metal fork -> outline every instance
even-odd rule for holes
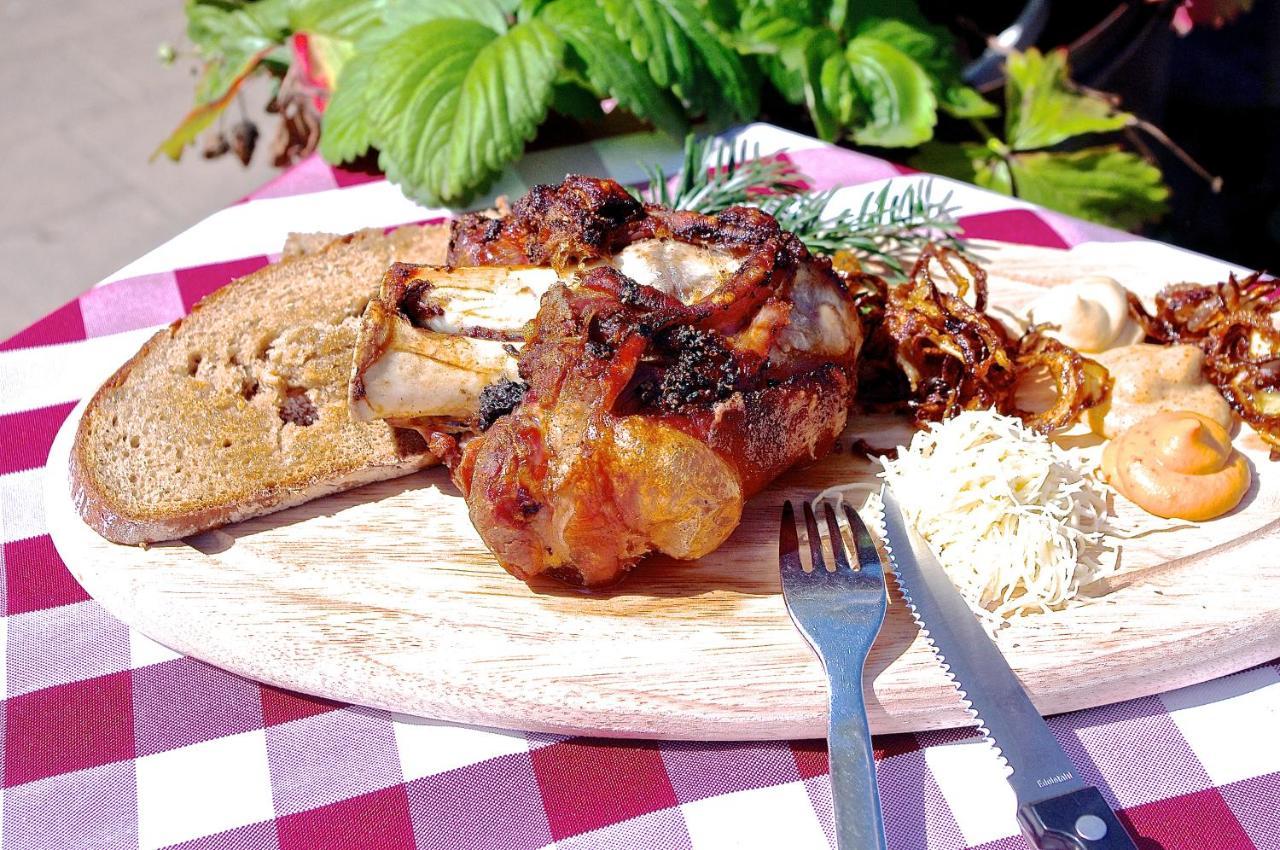
[[[815,513],[807,501],[802,506],[813,568],[809,574],[803,570],[793,507],[787,500],[782,511],[779,552],[782,592],[792,621],[820,659],[829,679],[829,724],[828,741],[836,839],[839,850],[884,850],[886,845],[862,684],[864,666],[871,646],[883,623],[887,605],[883,566],[868,529],[855,511],[844,505],[859,568],[851,567],[831,503],[823,504],[834,571],[828,571]]]

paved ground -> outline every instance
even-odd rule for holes
[[[151,248],[247,193],[275,173],[261,150],[249,169],[230,157],[205,162],[194,148],[176,165],[164,159],[148,164],[149,154],[191,106],[193,64],[189,57],[167,67],[157,61],[157,46],[166,41],[183,50],[185,20],[178,0],[0,0],[0,339],[5,338]],[[247,101],[251,117],[259,116],[263,93]],[[260,125],[268,137],[274,121]]]

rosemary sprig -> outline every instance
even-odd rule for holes
[[[843,250],[880,262],[897,276],[906,276],[902,258],[917,254],[927,243],[936,242],[965,253],[962,229],[955,217],[958,207],[952,203],[952,193],[948,192],[938,200],[933,197],[933,182],[929,181],[910,185],[897,194],[891,181],[876,194],[867,196],[857,210],[843,208],[830,217],[824,215],[832,200],[835,190],[766,197],[756,204],[776,218],[783,229],[793,231],[813,252],[831,255]]]
[[[773,194],[795,195],[803,190],[802,176],[790,161],[775,157],[761,157],[758,144],[749,149],[744,145],[712,147],[716,139],[709,137],[699,141],[691,134],[685,137],[683,163],[674,187],[660,166],[646,166],[649,182],[649,194],[641,199],[675,209],[691,210],[708,215],[714,215],[732,206],[752,203],[762,195]]]
[[[649,189],[643,200],[678,209],[686,209],[712,215],[734,205],[754,205],[773,215],[782,227],[798,236],[812,251],[829,255],[845,250],[883,265],[895,278],[905,276],[904,259],[919,252],[928,242],[938,242],[965,254],[965,246],[951,191],[936,199],[932,180],[910,185],[898,193],[891,181],[876,194],[867,196],[858,210],[843,209],[827,214],[836,190],[803,191],[803,176],[790,162],[776,157],[760,157],[758,145],[749,151],[745,145],[713,147],[714,138],[697,141],[690,135],[685,140],[683,168],[673,184],[660,168],[648,167]]]

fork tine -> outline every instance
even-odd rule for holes
[[[796,528],[794,512],[791,502],[788,500],[783,503],[779,541],[779,555],[780,571],[785,575],[791,573],[804,573],[799,553],[799,544]]]
[[[856,555],[862,571],[878,577],[883,577],[883,565],[877,548],[867,526],[858,513],[846,504],[843,508],[853,536]]]
[[[826,522],[829,534],[831,548],[835,562],[837,572],[848,572],[851,568],[843,538],[831,503],[828,501],[823,504]]]
[[[813,573],[827,573],[826,563],[823,555],[821,541],[815,515],[809,502],[807,500],[802,504],[812,561]]]
[[[885,849],[871,739],[867,728],[863,686],[865,661],[884,620],[888,600],[880,567],[866,575],[849,567],[849,557],[871,541],[864,524],[855,516],[849,516],[855,543],[846,545],[839,527],[838,514],[824,499],[825,519],[831,535],[830,551],[825,558],[815,510],[810,502],[800,501],[814,569],[804,574],[800,561],[796,512],[791,502],[784,502],[780,538],[781,583],[786,610],[798,631],[820,659],[828,677],[830,689],[829,746],[837,841],[840,847]],[[834,558],[839,568],[829,573],[826,567],[827,558]]]

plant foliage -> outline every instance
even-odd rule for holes
[[[1080,147],[1078,141],[1099,134],[1112,133],[1135,124],[1133,116],[1118,110],[1098,93],[1078,91],[1070,82],[1064,50],[1045,54],[1032,50],[1008,57],[1003,139],[980,127],[987,138],[986,144],[928,145],[912,161],[919,168],[956,177],[1086,219],[1131,229],[1159,217],[1165,211],[1168,191],[1157,168],[1135,154],[1112,144]],[[1073,150],[1054,149],[1070,141]]]
[[[294,31],[345,44],[329,53],[343,59],[324,118],[320,151],[330,162],[344,162],[376,148],[380,166],[413,197],[428,203],[462,203],[474,196],[514,159],[552,109],[585,116],[604,98],[672,136],[682,136],[694,120],[717,125],[754,118],[760,110],[761,82],[768,81],[783,99],[808,110],[821,137],[884,146],[913,146],[931,139],[939,109],[961,116],[989,115],[994,107],[960,82],[958,58],[949,33],[924,21],[911,1],[859,4],[802,0],[265,0],[188,0],[189,35],[206,63],[196,100],[223,105],[249,72]],[[162,150],[175,157],[214,116],[207,110],[169,139]]]
[[[347,162],[376,150],[379,166],[413,198],[429,204],[463,204],[472,198],[518,157],[552,111],[582,119],[599,118],[605,99],[675,138],[701,120],[714,126],[757,117],[762,99],[803,109],[822,139],[883,147],[917,148],[920,165],[1097,220],[1130,227],[1160,215],[1166,195],[1158,170],[1114,144],[1079,150],[1079,137],[1125,129],[1133,119],[1096,95],[1072,88],[1063,55],[1031,52],[1009,56],[1003,125],[998,133],[986,124],[1001,117],[998,107],[964,84],[952,34],[924,18],[913,0],[347,0],[187,0],[189,35],[204,64],[194,109],[157,151],[176,159],[234,98],[244,81],[263,66],[279,76],[291,53],[283,45],[298,32],[321,50],[325,79],[333,82],[323,117],[319,151],[331,163]],[[933,140],[940,114],[971,121],[985,137],[985,144],[942,145]]]

